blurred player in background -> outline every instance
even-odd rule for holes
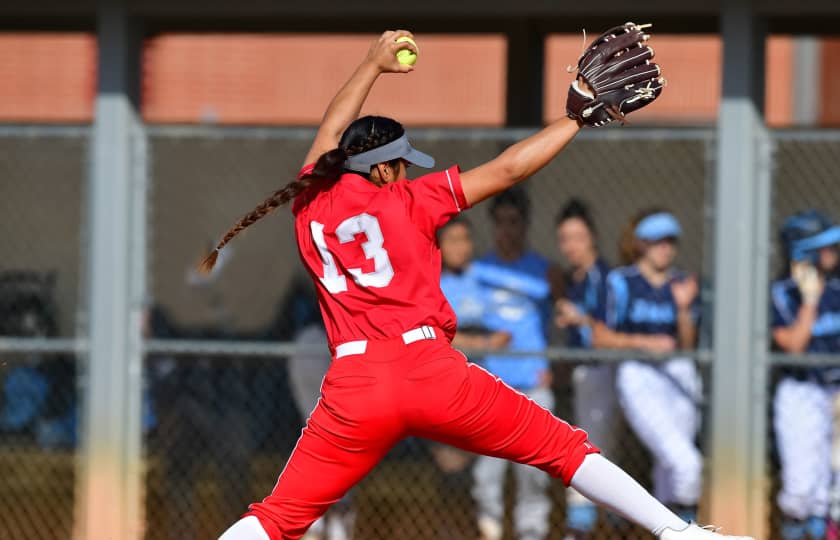
[[[633,263],[610,272],[607,278],[606,302],[594,332],[594,345],[600,348],[636,349],[655,353],[668,353],[677,349],[686,350],[695,348],[699,313],[697,280],[673,267],[681,228],[675,217],[668,212],[655,210],[642,213],[625,231],[624,257]],[[694,520],[701,491],[702,456],[695,443],[701,420],[697,406],[702,394],[701,379],[692,359],[679,357],[655,364],[628,359],[619,366],[616,379],[620,402],[630,426],[654,457],[654,494],[685,520]]]
[[[782,486],[777,501],[784,515],[782,533],[785,540],[800,540],[808,534],[814,540],[825,537],[831,479],[832,398],[840,389],[840,368],[802,368],[788,367],[784,371],[774,396],[774,428],[781,465]],[[771,289],[773,341],[778,348],[787,353],[840,353],[840,280],[835,275],[839,258],[837,245],[840,240],[840,228],[826,216],[812,209],[796,213],[786,220],[780,232],[780,239],[787,258],[782,277],[773,283]]]
[[[438,230],[437,237],[442,259],[441,290],[455,313],[458,321],[458,327],[452,342],[452,346],[466,349],[489,350],[503,349],[510,343],[511,335],[505,331],[491,331],[486,324],[491,290],[478,281],[472,263],[474,251],[471,223],[461,215],[457,215]],[[467,467],[472,463],[472,454],[447,445],[431,444],[431,452],[443,476],[440,486],[443,506],[456,507],[458,495],[464,494],[469,497],[469,488],[472,484],[472,478]],[[451,531],[441,531],[442,538],[451,538],[455,533]],[[470,530],[473,522],[461,524],[463,530]],[[480,363],[482,358],[471,355],[469,360]]]
[[[11,363],[4,358],[0,366],[0,432],[4,439],[13,440],[12,436],[24,436],[36,438],[45,446],[55,446],[48,439],[43,437],[44,427],[54,422],[53,415],[45,413],[51,408],[60,414],[74,411],[61,411],[54,406],[59,403],[70,410],[75,402],[75,392],[67,393],[73,386],[57,383],[63,380],[72,380],[74,362],[60,359],[46,359],[38,352],[12,356]],[[3,271],[0,277],[0,337],[48,338],[57,336],[56,309],[54,299],[56,275],[27,271]],[[75,428],[63,438],[75,442]]]
[[[401,124],[386,117],[358,116],[369,91],[382,73],[412,71],[395,58],[399,49],[417,50],[410,42],[396,42],[409,32],[385,32],[331,102],[297,180],[278,190],[233,226],[201,267],[210,272],[220,251],[238,233],[278,207],[293,200],[299,253],[317,288],[333,360],[322,386],[322,395],[271,494],[225,532],[221,540],[294,540],[377,464],[393,445],[406,436],[424,437],[471,451],[529,464],[561,479],[588,497],[633,520],[664,540],[720,539],[720,534],[687,523],[671,512],[620,469],[598,454],[583,430],[571,426],[466,359],[450,346],[456,327],[454,314],[440,290],[440,254],[434,233],[454,215],[515,185],[539,171],[571,141],[582,125],[602,125],[654,100],[663,85],[642,28],[629,22],[598,37],[582,57],[579,77],[570,88],[567,109],[569,115],[508,148],[493,160],[463,173],[456,166],[407,182],[407,165],[431,167],[435,160],[411,147]],[[594,64],[603,76],[590,86],[584,78]],[[610,95],[603,85],[614,85],[619,98],[611,102]],[[310,79],[298,78],[298,84],[317,84]]]
[[[555,302],[555,325],[566,331],[566,346],[573,348],[591,348],[593,319],[605,303],[607,275],[610,269],[598,250],[596,230],[589,210],[585,204],[573,198],[560,211],[556,220],[556,235],[558,249],[568,266],[565,273],[565,291],[563,297]],[[592,440],[596,440],[605,456],[612,457],[616,455],[615,421],[620,413],[615,391],[604,391],[615,387],[615,365],[607,363],[602,365],[581,365],[574,368],[573,375],[575,423],[586,430]],[[592,502],[570,488],[567,492],[566,523],[570,538],[582,539],[590,537],[597,522],[597,509]]]
[[[494,331],[487,328],[486,321],[491,291],[480,283],[471,264],[473,259],[474,247],[472,236],[472,225],[464,216],[457,215],[439,229],[437,236],[442,258],[441,290],[458,318],[458,328],[452,342],[453,346],[466,349],[493,350],[507,347],[511,339],[510,333],[504,330]]]
[[[527,232],[530,215],[530,202],[523,188],[515,187],[500,194],[491,201],[489,210],[493,225],[495,250],[474,263],[470,270],[482,286],[489,290],[484,321],[489,327],[498,331],[509,331],[512,337],[509,351],[541,351],[547,347],[547,330],[551,311],[550,298],[551,289],[547,280],[549,261],[527,247]],[[547,494],[550,478],[539,470],[524,464],[514,464],[516,493],[513,524],[518,540],[542,540],[548,533],[551,501]],[[487,370],[549,411],[555,407],[548,361],[542,356],[510,356],[488,355],[483,362]],[[473,495],[478,507],[478,524],[483,540],[500,540],[504,510],[503,490],[508,462],[491,456],[480,456],[475,464]]]

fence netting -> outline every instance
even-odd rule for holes
[[[268,495],[291,453],[317,397],[330,358],[311,283],[299,263],[290,211],[283,208],[247,230],[223,253],[219,270],[207,278],[194,272],[195,264],[236,219],[297,175],[311,131],[157,127],[149,131],[148,276],[144,337],[158,345],[145,355],[143,401],[145,537],[150,540],[214,538],[252,503]],[[474,260],[487,263],[515,233],[542,263],[549,294],[538,310],[550,367],[534,388],[520,388],[561,417],[583,426],[603,452],[684,515],[703,518],[711,490],[706,472],[710,385],[715,151],[712,131],[627,129],[586,132],[519,192],[529,202],[516,230],[487,201],[466,212]],[[64,539],[72,537],[78,478],[83,371],[86,228],[87,131],[81,128],[39,129],[5,130],[0,138],[2,253],[0,269],[0,538]],[[823,538],[831,504],[840,493],[833,458],[840,379],[836,377],[840,300],[836,302],[831,232],[822,237],[827,246],[804,247],[806,263],[826,266],[817,282],[818,298],[809,335],[792,338],[787,330],[802,316],[807,284],[789,277],[791,248],[778,237],[791,216],[813,208],[833,222],[840,213],[840,195],[835,176],[840,167],[840,138],[832,131],[773,133],[769,317],[773,365],[768,387],[769,515],[772,539]],[[313,538],[489,539],[570,538],[646,538],[646,532],[607,512],[593,509],[558,481],[525,475],[516,468],[498,467],[450,447],[412,438],[403,441],[312,529]],[[576,341],[562,301],[576,293],[556,219],[572,197],[584,202],[591,212],[597,250],[610,268],[627,264],[627,233],[642,210],[670,212],[681,227],[674,264],[680,279],[696,276],[696,290],[687,290],[698,346],[658,357],[626,357]],[[416,147],[435,156],[440,167],[456,163],[466,170],[496,156],[521,132],[424,130],[410,135]],[[678,418],[686,448],[678,474],[695,486],[687,496],[673,497],[667,450],[651,442],[650,426]],[[465,325],[464,330],[486,339],[501,330]],[[496,351],[469,355],[490,369]],[[494,297],[504,311],[512,291],[493,291]],[[609,326],[606,314],[592,314]]]
[[[772,496],[771,530],[777,539],[824,538],[840,519],[840,415],[840,336],[837,315],[839,294],[837,241],[830,227],[840,219],[840,190],[837,183],[837,172],[840,168],[840,141],[834,132],[794,132],[775,133],[771,231],[774,249],[770,264],[770,304],[771,346],[776,362],[769,378],[769,399]],[[813,278],[801,274],[802,268],[816,268]],[[799,337],[790,332],[797,328],[805,330]],[[809,246],[801,243],[803,239],[816,238]],[[834,509],[834,519],[829,519],[832,505]]]
[[[87,134],[84,128],[44,130],[22,128],[16,133],[9,131],[0,135],[0,250],[0,341],[5,343],[0,349],[0,532],[0,537],[32,540],[66,538],[72,535],[75,492],[75,460],[78,437],[77,361],[72,340],[77,333],[82,266],[83,194],[86,176]],[[3,340],[16,340],[16,347]]]
[[[330,358],[312,287],[299,264],[290,211],[282,209],[246,231],[221,256],[221,268],[208,278],[194,273],[195,263],[231,224],[277,188],[294,179],[312,133],[290,130],[250,132],[235,129],[208,137],[203,131],[157,128],[150,140],[150,337],[159,339],[221,340],[218,352],[209,341],[198,351],[148,355],[146,362],[150,414],[146,436],[148,461],[147,498],[147,539],[210,538],[237,519],[250,503],[269,494],[315,404]],[[380,464],[312,529],[313,538],[485,538],[494,538],[483,519],[490,507],[503,538],[644,538],[645,532],[617,516],[588,507],[557,480],[491,464],[454,448],[410,437],[397,445]],[[610,265],[620,265],[619,242],[628,223],[641,211],[654,208],[674,214],[682,229],[675,266],[697,277],[697,312],[703,334],[702,306],[709,293],[705,256],[709,222],[711,132],[689,130],[669,132],[642,131],[584,136],[523,187],[528,206],[525,244],[551,266],[562,269],[555,218],[572,197],[591,207],[599,251]],[[593,438],[609,456],[651,488],[662,469],[625,419],[614,387],[618,362],[592,351],[571,361],[552,362],[547,387],[533,395],[563,418],[592,424]],[[514,141],[511,134],[423,131],[412,137],[416,147],[436,157],[439,168],[456,162],[464,171],[492,158]],[[471,228],[476,260],[497,249],[498,229],[488,201],[466,212]],[[701,382],[707,371],[688,358],[673,361],[687,369],[698,394],[689,402],[687,437],[701,456],[703,445]],[[286,356],[249,355],[251,344],[274,341],[301,343],[309,352]],[[568,331],[555,325],[553,300],[543,321],[549,345],[565,347]],[[672,504],[677,512],[692,513],[703,502],[700,494],[686,505]],[[563,271],[553,289],[559,300],[564,294]],[[640,407],[665,408],[655,401]],[[241,341],[240,354],[229,348]],[[648,364],[637,362],[642,373]]]

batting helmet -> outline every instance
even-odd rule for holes
[[[792,261],[809,261],[816,264],[818,249],[840,243],[840,226],[836,225],[828,216],[814,209],[810,209],[798,212],[787,219],[780,230],[780,238],[789,256]]]

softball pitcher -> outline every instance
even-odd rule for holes
[[[636,262],[632,265],[615,269],[607,276],[607,291],[605,309],[597,316],[603,323],[596,326],[594,341],[597,347],[637,349],[661,352],[694,348],[696,340],[698,313],[696,280],[673,268],[677,241],[681,234],[681,228],[674,216],[666,212],[653,211],[644,213],[633,229],[636,249]],[[655,458],[654,475],[655,495],[688,521],[694,519],[701,491],[702,456],[694,441],[700,424],[696,401],[701,397],[701,381],[693,361],[687,358],[674,358],[663,364],[652,364],[630,359],[621,363],[617,373],[617,388],[621,405],[632,429]]]
[[[788,367],[776,389],[774,400],[774,428],[781,465],[782,486],[777,501],[784,515],[782,533],[785,540],[801,540],[808,533],[814,540],[824,538],[831,480],[832,399],[840,389],[840,368],[802,368]],[[840,228],[824,215],[813,210],[796,213],[787,219],[780,232],[780,241],[789,260],[785,266],[785,276],[771,285],[773,341],[778,348],[787,353],[840,353],[840,279],[833,275],[837,269]]]
[[[431,167],[435,160],[411,147],[402,125],[388,117],[357,117],[368,94],[381,73],[411,71],[396,59],[398,49],[417,49],[408,42],[396,42],[409,31],[385,32],[330,104],[297,180],[278,190],[230,229],[202,267],[211,270],[219,250],[242,230],[281,205],[292,201],[299,255],[315,283],[333,359],[322,386],[321,396],[271,494],[257,504],[220,537],[224,540],[295,540],[352,486],[367,474],[398,440],[410,435],[432,439],[479,453],[533,465],[571,485],[590,498],[635,521],[663,539],[715,539],[722,535],[682,521],[596,450],[583,430],[574,428],[463,357],[449,344],[456,329],[455,315],[440,291],[441,259],[434,233],[451,217],[533,175],[557,155],[584,125],[601,125],[653,101],[662,88],[658,67],[648,62],[652,55],[641,27],[629,23],[599,36],[580,59],[580,72],[567,101],[568,116],[508,148],[496,158],[464,173],[456,166],[407,181],[407,165]],[[299,77],[299,84],[315,84],[311,78]]]

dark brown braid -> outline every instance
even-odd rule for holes
[[[215,266],[219,253],[226,244],[242,231],[269,213],[292,200],[312,185],[319,182],[321,178],[313,176],[307,176],[298,181],[292,182],[272,194],[250,212],[244,216],[232,227],[227,231],[225,235],[215,248],[199,265],[199,271],[203,273],[209,273]]]
[[[276,191],[230,228],[212,252],[205,257],[199,266],[199,271],[206,274],[212,270],[223,247],[242,231],[277,208],[288,203],[313,186],[337,181],[344,171],[344,164],[348,156],[356,155],[391,142],[403,135],[404,129],[397,121],[383,117],[367,116],[355,120],[343,133],[338,147],[321,155],[310,173]]]

